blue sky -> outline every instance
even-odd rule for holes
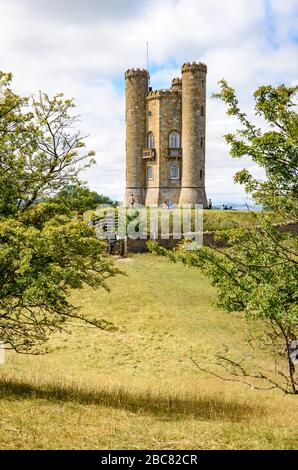
[[[182,63],[195,60],[204,62],[208,65],[206,174],[207,196],[218,202],[242,202],[245,198],[242,188],[233,183],[233,173],[244,167],[248,168],[255,174],[261,175],[260,170],[247,160],[233,160],[230,156],[222,135],[238,126],[234,119],[226,117],[224,105],[220,101],[208,99],[218,88],[217,82],[223,77],[236,88],[242,108],[251,114],[253,109],[252,93],[258,86],[269,83],[290,85],[298,82],[298,1],[294,0],[107,0],[11,0],[1,5],[2,26],[0,32],[0,69],[13,72],[15,89],[21,94],[32,94],[41,89],[49,93],[60,91],[75,98],[81,118],[80,126],[84,133],[89,134],[88,147],[97,151],[97,164],[84,176],[92,188],[119,200],[123,197],[125,182],[124,73],[128,67],[146,67],[146,42],[149,41],[149,51],[151,82],[153,88],[168,87],[173,77],[179,75]]]

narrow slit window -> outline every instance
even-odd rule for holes
[[[148,149],[153,149],[154,147],[154,137],[152,132],[149,132],[147,138],[147,145]]]
[[[153,170],[152,166],[148,166],[147,169],[147,179],[149,180],[153,180]]]

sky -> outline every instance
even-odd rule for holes
[[[243,203],[247,198],[241,186],[233,183],[233,176],[238,169],[247,168],[255,175],[262,176],[260,169],[247,159],[233,160],[222,135],[237,128],[237,121],[226,116],[224,103],[210,98],[212,93],[218,91],[218,81],[224,77],[235,88],[242,108],[253,118],[253,91],[259,86],[267,84],[279,85],[283,83],[289,86],[298,83],[298,0],[77,0],[0,0],[1,16],[0,43],[0,69],[14,74],[13,89],[23,95],[32,95],[41,90],[51,94],[63,91],[67,97],[74,97],[80,117],[79,127],[88,137],[86,141],[88,148],[96,150],[96,164],[83,175],[89,186],[98,192],[123,201],[125,182],[125,119],[124,72],[129,68],[146,66],[146,42],[149,42],[149,66],[152,89],[169,88],[172,78],[180,75],[181,66],[184,62],[201,61],[208,65],[207,84],[206,188],[208,196],[216,203],[231,202]]]

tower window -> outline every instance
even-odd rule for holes
[[[179,148],[180,146],[180,136],[178,132],[174,131],[169,133],[169,147],[172,148]]]
[[[171,165],[170,168],[170,178],[173,179],[179,179],[179,167],[176,165]]]
[[[204,116],[204,106],[201,106],[201,116]]]
[[[147,136],[147,145],[148,149],[153,149],[154,147],[154,137],[152,132],[149,132]]]
[[[200,170],[200,179],[202,179],[203,173],[202,175],[202,170]]]
[[[147,180],[153,180],[153,170],[152,166],[148,166],[147,169]]]
[[[202,137],[200,143],[201,141],[201,148],[203,145],[203,139]]]

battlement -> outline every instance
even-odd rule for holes
[[[171,90],[174,91],[178,91],[182,90],[182,80],[178,77],[176,77],[172,79],[172,83]]]
[[[138,69],[128,69],[125,73],[125,79],[136,77],[143,77],[148,78],[149,76],[148,70],[144,69],[136,68]]]
[[[177,85],[182,85],[182,80],[178,77],[176,77],[172,79],[172,86]]]
[[[189,63],[185,63],[182,65],[181,72],[182,74],[188,72],[192,72],[201,71],[207,73],[207,65],[201,62],[191,62],[193,63],[187,62]]]
[[[160,100],[161,99],[167,99],[176,98],[177,94],[174,94],[173,91],[175,90],[166,89],[162,89],[160,90],[156,90],[149,92],[147,96],[147,100],[151,100],[156,99]]]

